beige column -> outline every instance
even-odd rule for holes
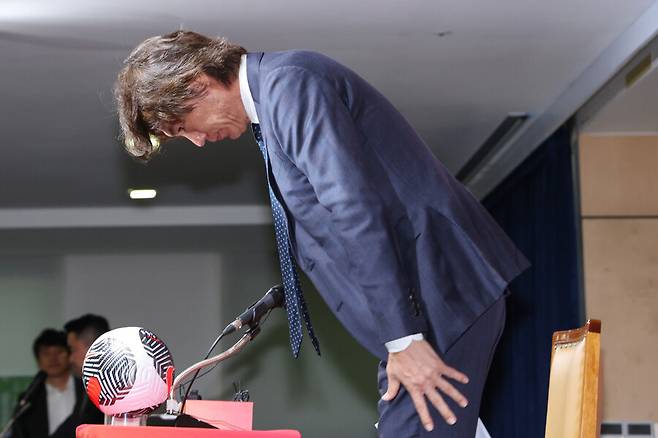
[[[658,421],[658,135],[603,135],[585,134],[579,138],[579,153],[586,309],[587,317],[602,319],[601,358],[603,390],[603,420],[643,420]]]

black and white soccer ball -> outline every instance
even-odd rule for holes
[[[105,415],[121,415],[136,416],[148,414],[167,399],[169,387],[173,379],[174,365],[172,355],[163,341],[153,333],[145,329],[137,327],[125,327],[112,330],[100,336],[91,346],[86,354],[83,366],[83,383],[90,399]]]

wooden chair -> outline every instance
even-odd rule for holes
[[[577,329],[557,332],[553,333],[547,416],[545,438],[594,438],[599,436],[600,422],[598,417],[600,340],[601,322],[597,320],[589,320],[585,326]]]

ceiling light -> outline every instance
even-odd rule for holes
[[[152,189],[130,189],[129,191],[129,195],[131,199],[151,199],[155,198],[157,194],[156,190]]]

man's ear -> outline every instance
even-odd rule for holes
[[[199,93],[204,94],[207,89],[211,86],[211,84],[218,83],[213,78],[204,73],[200,73],[189,85],[189,90],[195,93]]]

